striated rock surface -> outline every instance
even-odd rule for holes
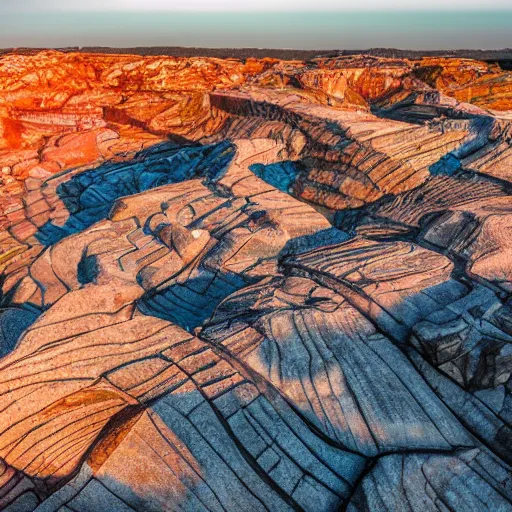
[[[512,152],[512,86],[510,74],[491,64],[456,58],[389,59],[366,55],[294,61],[44,52],[0,56],[0,509],[10,512],[339,511],[512,511]]]

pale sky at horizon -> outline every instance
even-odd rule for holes
[[[176,46],[226,48],[286,48],[320,50],[349,49],[361,50],[380,47],[427,50],[512,48],[512,0],[443,0],[307,0],[17,0],[0,0],[0,48],[28,47],[45,48],[88,46],[130,47],[139,46]]]
[[[257,12],[286,11],[290,12],[307,11],[323,12],[380,10],[459,10],[463,11],[474,10],[512,9],[512,4],[510,0],[490,0],[486,2],[479,0],[358,0],[358,2],[343,0],[169,0],[26,0],[15,2],[8,0],[0,0],[3,10],[12,11],[40,10],[45,11],[165,11],[184,12],[188,11]]]

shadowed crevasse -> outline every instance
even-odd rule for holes
[[[113,204],[118,198],[131,195],[172,183],[177,183],[197,177],[208,179],[220,176],[232,158],[233,148],[228,140],[213,145],[184,147],[171,143],[164,143],[138,153],[132,161],[119,163],[106,163],[96,168],[80,173],[58,186],[57,191],[70,215],[62,227],[49,222],[41,227],[35,237],[44,245],[52,245],[65,237],[83,230],[107,216]]]

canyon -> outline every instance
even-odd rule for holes
[[[451,512],[512,511],[512,73],[493,63],[452,56],[385,57],[370,54],[321,56],[301,60],[167,56],[42,50],[35,52],[6,52],[0,56],[0,502],[0,510],[11,512],[246,511]]]

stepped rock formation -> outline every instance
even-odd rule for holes
[[[125,55],[42,51],[1,55],[0,65],[0,510],[11,512],[315,511],[504,512],[512,509],[512,76],[495,65],[461,58],[392,59],[367,55],[313,58],[309,61]]]

